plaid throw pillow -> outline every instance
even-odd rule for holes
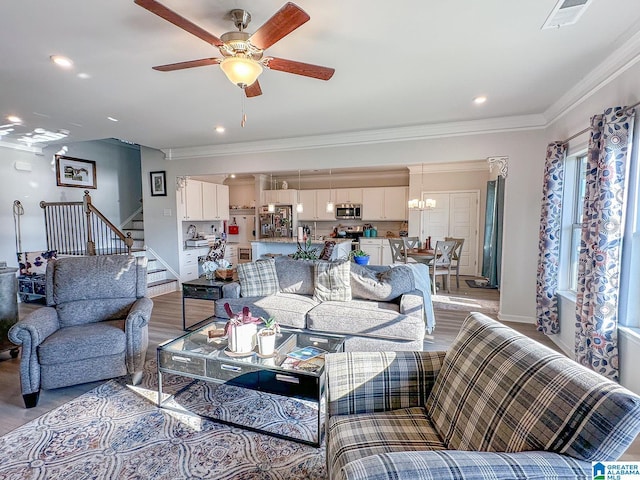
[[[350,279],[350,260],[341,260],[339,261],[330,262],[319,261],[314,266],[314,279],[315,283],[314,296],[314,300],[319,301],[349,301],[352,299]]]
[[[250,263],[241,263],[237,265],[237,271],[241,289],[241,297],[247,297],[264,296],[273,295],[279,292],[279,286],[274,259],[268,259],[264,260],[260,260]]]

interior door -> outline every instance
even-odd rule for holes
[[[464,238],[464,243],[460,261],[460,275],[478,275],[478,240],[479,191],[464,191],[462,192],[427,192],[423,193],[423,199],[431,198],[436,200],[436,208],[422,211],[422,220],[421,237],[423,241],[427,236],[431,236],[431,244],[435,247],[435,242],[446,237]]]

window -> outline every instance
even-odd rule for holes
[[[571,217],[571,232],[570,237],[568,286],[570,290],[577,291],[577,282],[578,264],[582,224],[582,220],[584,209],[584,201],[586,189],[586,180],[587,156],[580,156],[575,158],[576,164],[573,187],[567,191],[573,193],[573,197]]]

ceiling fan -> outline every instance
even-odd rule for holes
[[[329,81],[336,70],[331,68],[263,55],[265,50],[309,20],[309,15],[296,5],[289,1],[252,35],[244,31],[251,20],[250,12],[240,9],[235,9],[230,12],[231,16],[238,31],[226,32],[219,38],[154,0],[134,0],[135,3],[212,45],[217,47],[222,56],[156,66],[152,69],[165,72],[203,66],[218,64],[230,81],[244,90],[247,97],[253,97],[263,94],[258,79],[264,66],[270,69]]]

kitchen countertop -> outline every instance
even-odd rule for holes
[[[251,243],[288,243],[297,244],[298,242],[297,238],[288,238],[265,238],[251,241]],[[328,238],[324,240],[311,240],[311,244],[324,244],[325,241],[335,241],[336,243],[340,243],[347,242],[351,243],[352,239],[348,238]]]

